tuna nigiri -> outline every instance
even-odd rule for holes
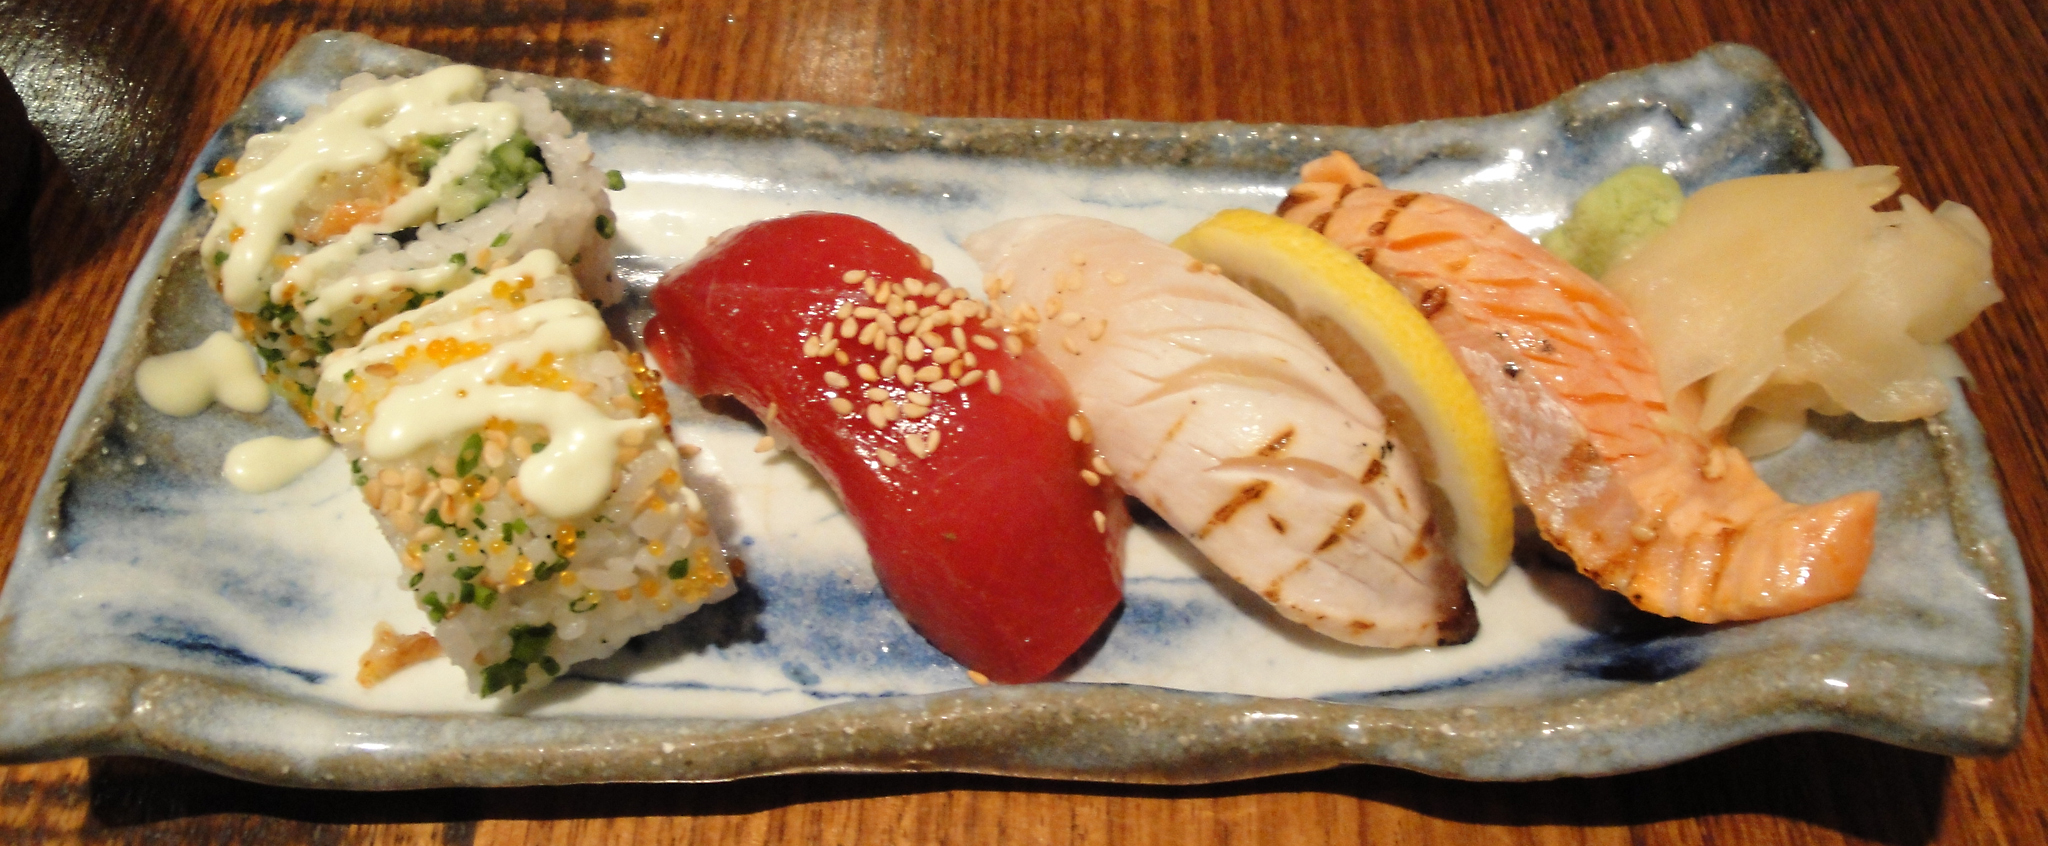
[[[1463,575],[1444,553],[1419,472],[1407,452],[1390,437],[1383,415],[1302,329],[1267,303],[1179,251],[1124,227],[1086,218],[1053,216],[1007,222],[969,237],[964,244],[989,276],[992,296],[1025,338],[1034,338],[1071,384],[1084,416],[1076,431],[1092,440],[1109,470],[1225,572],[1273,604],[1281,614],[1327,636],[1353,644],[1393,647],[1464,642],[1476,632],[1476,617]]]
[[[1669,411],[1649,350],[1619,298],[1485,211],[1439,195],[1388,189],[1341,151],[1308,164],[1278,213],[1323,233],[1402,289],[1449,343],[1495,421],[1515,486],[1547,539],[1571,556],[1581,571],[1650,612],[1702,622],[1756,619],[1798,612],[1853,594],[1871,551],[1877,494],[1861,491],[1808,507],[1785,502],[1763,482],[1740,452]]]
[[[1025,682],[1047,677],[1098,630],[1121,600],[1120,548],[1128,519],[1116,484],[1088,471],[1090,448],[1068,436],[1075,403],[1059,373],[1036,351],[1005,349],[1003,335],[984,323],[985,306],[933,275],[928,258],[871,222],[844,215],[810,213],[756,223],[727,233],[663,279],[652,298],[656,313],[645,330],[646,342],[669,377],[697,394],[730,394],[749,406],[827,478],[865,538],[881,585],[908,620],[939,649],[996,682]]]

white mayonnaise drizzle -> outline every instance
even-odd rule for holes
[[[269,404],[272,396],[260,375],[254,355],[248,348],[225,331],[216,331],[202,344],[187,350],[150,357],[138,364],[135,377],[137,391],[148,405],[162,413],[182,417],[196,415],[216,401],[236,410],[251,413],[263,411]]]
[[[310,325],[324,319],[332,320],[358,311],[362,306],[374,303],[379,295],[409,290],[431,293],[445,290],[454,283],[470,276],[466,268],[452,262],[428,268],[408,270],[391,270],[344,277],[332,283],[321,285],[298,311]]]
[[[291,228],[298,207],[324,176],[369,167],[385,159],[399,142],[418,135],[466,133],[438,160],[425,185],[412,190],[387,207],[376,221],[357,226],[349,235],[301,259],[279,280],[308,288],[319,272],[353,260],[369,243],[372,233],[396,231],[425,221],[437,207],[441,193],[454,180],[473,171],[488,151],[512,138],[521,117],[513,104],[476,102],[485,85],[481,69],[457,64],[411,78],[358,91],[321,115],[302,121],[255,170],[240,175],[221,190],[217,218],[206,238],[210,250],[229,253],[220,269],[223,297],[235,308],[249,312],[263,305],[260,272],[270,264],[284,234]],[[230,243],[227,236],[239,227],[242,236]]]
[[[276,436],[266,436],[241,443],[230,449],[224,462],[223,475],[235,488],[247,493],[264,493],[283,486],[320,463],[333,451],[333,445],[321,437],[292,439]]]
[[[548,446],[524,461],[517,475],[522,495],[550,517],[572,519],[593,512],[611,491],[621,435],[658,429],[659,421],[653,417],[614,419],[577,394],[537,387],[492,384],[511,367],[533,368],[545,353],[561,358],[606,350],[610,344],[610,334],[597,308],[582,300],[563,298],[543,301],[512,312],[481,312],[384,341],[334,353],[322,364],[323,387],[341,387],[345,374],[375,362],[398,359],[406,349],[442,339],[493,344],[489,351],[478,357],[449,366],[424,381],[395,388],[379,402],[364,437],[365,454],[379,460],[393,460],[465,431],[480,429],[491,417],[540,425],[549,432]],[[487,276],[430,305],[400,317],[418,323],[475,310],[497,279]],[[535,253],[519,264],[537,268],[560,262],[553,255]],[[368,337],[386,337],[394,328],[380,324]],[[513,265],[491,276],[517,276]]]

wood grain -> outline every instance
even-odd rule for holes
[[[674,97],[807,100],[947,115],[1376,124],[1527,109],[1602,73],[1682,58],[1715,41],[1749,42],[1772,56],[1859,161],[1903,163],[1908,191],[1973,205],[1991,226],[2006,301],[1960,338],[2016,531],[2036,582],[2048,562],[2048,416],[2047,292],[2037,268],[2047,252],[2048,180],[2038,153],[2048,132],[2048,37],[2041,7],[2016,0],[1896,0],[1892,3],[1569,0],[1542,4],[1415,0],[1351,3],[1113,0],[1098,3],[749,0],[684,5],[628,0],[257,0],[0,0],[0,62],[47,135],[28,232],[27,267],[0,267],[0,549],[13,549],[33,487],[125,284],[182,173],[209,133],[298,38],[324,28],[348,29],[478,63],[596,80]],[[0,767],[0,843],[134,842],[569,843],[612,841],[791,843],[1508,843],[1521,844],[1882,843],[2031,844],[2048,842],[2048,725],[2039,647],[2023,744],[2004,758],[1951,760],[1830,735],[1770,739],[1645,774],[1533,784],[1464,784],[1369,767],[1197,788],[1123,788],[939,775],[778,777],[724,785],[637,785],[356,795],[266,788],[150,761],[78,760]]]

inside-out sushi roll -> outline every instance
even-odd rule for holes
[[[540,248],[566,258],[586,297],[615,299],[608,240],[613,231],[604,175],[592,168],[590,148],[539,91],[488,85],[483,70],[458,64],[406,79],[382,80],[367,74],[351,77],[320,107],[280,131],[252,136],[238,160],[224,160],[199,188],[217,214],[200,247],[213,281],[237,314],[240,329],[266,362],[267,375],[294,406],[307,412],[324,355],[355,343],[369,326],[461,287],[491,269]]]
[[[612,339],[596,307],[582,299],[565,263],[551,251],[537,250],[436,300],[371,327],[360,346],[335,352],[322,365],[311,408],[352,461],[355,478],[406,566],[405,583],[436,625],[435,638],[483,696],[546,682],[571,664],[612,653],[631,637],[660,627],[735,592],[733,580],[698,499],[682,481],[678,451],[667,438],[668,411],[658,380],[636,355]]]

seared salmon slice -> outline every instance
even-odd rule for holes
[[[1757,619],[1794,613],[1849,596],[1861,580],[1871,549],[1878,494],[1858,491],[1809,507],[1787,503],[1763,482],[1740,452],[1689,422],[1693,415],[1671,413],[1648,348],[1619,298],[1493,215],[1442,195],[1389,189],[1340,151],[1307,164],[1278,214],[1321,232],[1400,288],[1443,336],[1492,415],[1518,495],[1530,507],[1543,536],[1570,556],[1581,571],[1649,612],[1701,622]]]

